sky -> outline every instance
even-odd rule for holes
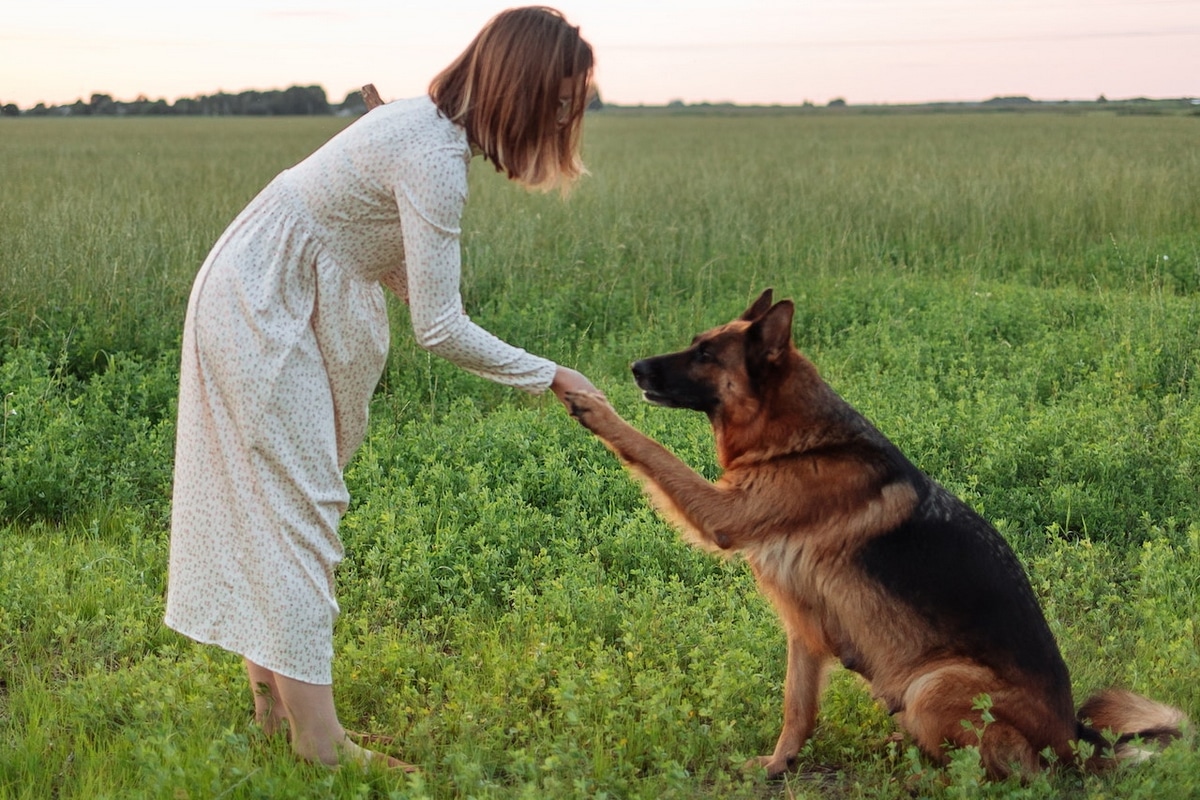
[[[595,80],[603,100],[621,105],[685,103],[795,104],[843,99],[851,105],[978,101],[998,96],[1027,96],[1037,100],[1073,100],[1200,97],[1200,0],[652,0],[551,0],[593,45],[597,60]],[[374,82],[386,100],[422,94],[433,76],[451,61],[495,13],[516,2],[501,0],[210,0],[203,2],[0,0],[0,105],[68,104],[100,92],[128,102],[143,94],[152,100],[318,84],[335,103],[364,83]]]

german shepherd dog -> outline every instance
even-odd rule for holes
[[[654,504],[699,548],[742,554],[787,631],[787,659],[782,730],[773,753],[753,760],[775,778],[788,769],[813,731],[824,674],[833,658],[866,679],[875,695],[927,756],[944,765],[947,746],[978,746],[986,773],[998,780],[1016,771],[1025,777],[1046,765],[1045,754],[1074,763],[1078,739],[1094,745],[1086,768],[1099,769],[1116,758],[1143,755],[1135,740],[1166,742],[1182,734],[1183,712],[1123,690],[1103,690],[1075,712],[1068,672],[1020,562],[1000,534],[968,506],[914,466],[896,446],[830,388],[792,342],[793,303],[774,303],[769,289],[738,319],[698,335],[686,350],[634,362],[633,375],[649,403],[704,412],[712,423],[722,476],[713,484],[619,417],[601,394],[569,393],[570,412],[643,481]],[[991,720],[984,726],[982,695],[989,697]]]

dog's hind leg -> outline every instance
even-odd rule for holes
[[[1042,766],[1039,752],[1019,727],[1007,718],[1002,707],[1009,698],[1004,697],[1004,686],[989,669],[977,665],[960,663],[945,666],[925,674],[912,683],[905,693],[904,709],[897,719],[926,754],[943,764],[947,762],[946,747],[977,747],[985,770],[991,779],[1000,780],[1014,773],[1030,775]],[[986,723],[983,708],[977,706],[976,700],[985,694],[996,702]]]

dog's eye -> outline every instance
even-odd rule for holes
[[[694,359],[697,363],[707,364],[708,363],[714,363],[716,359],[715,355],[706,347],[699,347],[695,350]]]

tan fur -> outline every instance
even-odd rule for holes
[[[930,757],[944,762],[946,745],[979,746],[986,768],[993,777],[1038,769],[1045,748],[1069,761],[1076,736],[1096,736],[1075,720],[1067,672],[1022,571],[1000,535],[908,462],[895,447],[832,391],[791,343],[792,304],[772,304],[769,290],[739,319],[699,335],[687,350],[638,362],[633,371],[651,401],[705,412],[712,422],[722,475],[712,483],[620,418],[602,396],[583,392],[567,395],[574,415],[604,442],[643,483],[654,505],[692,544],[710,551],[742,554],[779,616],[788,641],[783,727],[773,753],[755,760],[773,776],[785,771],[813,730],[825,673],[835,657],[870,680],[872,692]],[[1092,722],[1125,733],[1144,730],[1178,732],[1183,713],[1128,693],[1113,693],[1091,703]],[[891,566],[890,557],[899,556],[921,570],[928,541],[953,551],[930,550],[930,558],[948,560],[941,577],[954,586],[955,553],[963,553],[963,570],[976,570],[992,592],[973,596],[974,584],[966,580],[963,597],[929,600],[921,583],[910,584],[913,567]],[[993,719],[987,726],[973,705],[980,695],[990,696]],[[984,609],[974,617],[958,608],[958,600]]]

